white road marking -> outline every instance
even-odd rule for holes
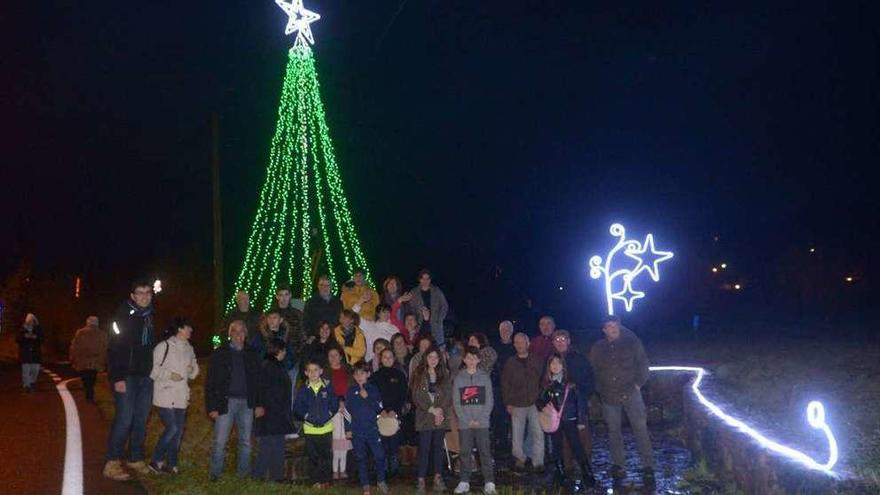
[[[67,388],[67,384],[80,378],[73,378],[58,383],[56,387],[64,405],[66,421],[66,440],[64,470],[62,490],[62,495],[83,495],[83,461],[81,427],[77,407],[74,399]]]

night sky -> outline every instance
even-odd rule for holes
[[[673,248],[682,260],[702,260],[714,235],[723,239],[725,252],[755,277],[774,254],[819,245],[840,268],[875,274],[880,201],[875,190],[880,139],[877,12],[872,2],[681,2],[508,1],[305,1],[322,19],[312,26],[317,42],[314,48],[329,126],[365,251],[378,275],[395,272],[409,282],[421,266],[431,266],[453,301],[482,296],[473,290],[500,268],[511,291],[538,298],[562,285],[575,294],[595,294],[599,288],[586,276],[586,259],[608,244],[607,225],[620,220],[634,233],[654,231],[661,247]],[[37,268],[66,273],[111,271],[125,281],[180,252],[197,253],[210,261],[210,115],[220,115],[224,239],[228,282],[238,271],[264,173],[290,38],[283,35],[286,17],[271,0],[82,2],[14,2],[6,6],[1,29],[11,37],[2,47],[3,185],[2,271],[24,256]]]

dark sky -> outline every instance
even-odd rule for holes
[[[877,12],[872,2],[770,2],[418,1],[327,1],[305,0],[324,17],[313,26],[317,64],[330,128],[367,255],[381,275],[392,270],[409,279],[422,264],[435,267],[440,282],[469,272],[481,277],[497,263],[531,291],[561,284],[586,285],[585,263],[613,220],[624,221],[635,233],[651,229],[682,254],[697,250],[704,240],[719,232],[742,257],[753,257],[775,243],[863,245],[877,240],[878,66]],[[132,274],[183,249],[210,256],[210,114],[220,115],[227,277],[237,272],[264,172],[288,47],[294,39],[284,37],[285,15],[271,0],[123,2],[13,2],[4,7],[2,72],[3,158],[3,259],[27,255],[38,265],[67,272],[123,264]]]

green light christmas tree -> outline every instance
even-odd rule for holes
[[[292,294],[307,297],[313,286],[313,278],[317,272],[328,274],[336,288],[357,267],[364,269],[367,282],[372,280],[346,198],[326,120],[311,45],[315,42],[309,25],[321,16],[305,9],[301,0],[274,0],[289,16],[285,34],[296,33],[296,41],[290,51],[281,95],[276,129],[272,140],[267,172],[241,270],[235,284],[235,290],[247,290],[256,309],[267,309],[272,304],[275,290],[279,283],[290,283]],[[229,310],[235,305],[232,299],[228,304]]]

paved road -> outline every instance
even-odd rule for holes
[[[21,391],[19,364],[0,360],[0,477],[3,493],[30,494],[50,494],[61,493],[63,479],[65,452],[66,422],[63,404],[52,380],[47,374],[41,372],[35,393],[26,394]],[[145,490],[136,482],[117,483],[104,479],[101,475],[108,425],[101,417],[96,406],[85,401],[79,381],[67,384],[76,402],[82,430],[84,494],[145,494]],[[60,367],[51,368],[65,379],[75,376],[71,370]]]

